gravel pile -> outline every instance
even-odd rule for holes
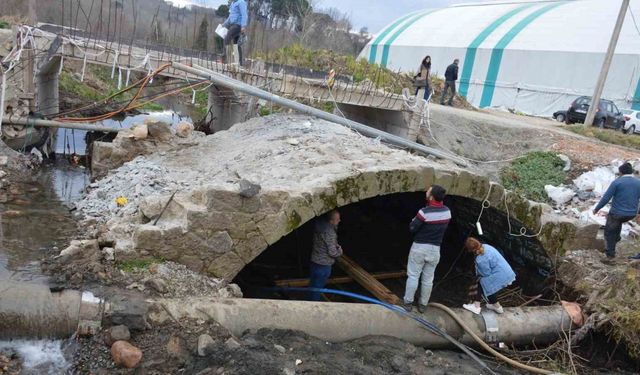
[[[83,216],[96,218],[100,221],[105,221],[114,216],[132,215],[137,211],[139,200],[144,197],[159,193],[170,193],[188,184],[174,181],[170,176],[167,170],[144,157],[140,156],[124,165],[106,177],[89,185],[89,191],[83,199],[76,203],[76,207]],[[116,202],[117,197],[125,197],[128,201],[123,207],[119,207]]]
[[[134,270],[130,274],[135,281],[127,287],[131,289],[135,288],[143,291],[161,294],[163,297],[172,298],[197,297],[220,297],[224,298],[239,297],[243,297],[240,288],[234,284],[227,285],[223,280],[209,277],[191,270],[184,265],[172,262],[166,262],[159,264],[154,264],[147,268]]]

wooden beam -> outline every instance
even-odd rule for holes
[[[279,280],[275,281],[275,285],[281,287],[305,287],[309,286],[310,280],[308,279],[288,279],[286,280]],[[399,279],[407,276],[405,271],[397,271],[395,272],[390,272],[372,273],[371,276],[378,280]],[[327,284],[329,285],[346,284],[354,282],[353,278],[349,276],[345,276],[341,277],[337,277],[331,278],[327,280]]]
[[[377,298],[382,301],[392,304],[399,304],[400,298],[393,293],[385,286],[377,280],[369,273],[351,259],[345,255],[340,256],[342,257],[336,259],[336,264],[363,287],[373,294]]]

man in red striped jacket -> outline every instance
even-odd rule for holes
[[[420,209],[408,228],[415,238],[409,254],[407,269],[407,279],[404,300],[404,307],[406,311],[411,311],[419,280],[422,275],[420,297],[418,305],[419,312],[424,312],[432,290],[434,273],[440,258],[440,246],[451,217],[451,211],[442,203],[446,195],[446,191],[442,186],[434,185],[426,192],[427,206]]]

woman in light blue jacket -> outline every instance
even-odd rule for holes
[[[465,241],[465,249],[475,255],[475,264],[476,272],[479,282],[474,284],[469,293],[472,298],[472,302],[468,304],[463,305],[464,308],[476,314],[480,314],[481,310],[481,301],[483,296],[488,302],[486,307],[501,315],[504,311],[497,299],[497,293],[504,288],[511,284],[515,279],[516,275],[508,263],[497,249],[487,244],[480,243],[477,239],[470,237]]]

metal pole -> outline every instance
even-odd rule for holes
[[[590,106],[584,122],[585,126],[589,126],[593,125],[595,114],[599,106],[600,100],[613,57],[621,30],[630,0],[623,0],[607,51],[605,57],[596,85]]]
[[[116,128],[103,126],[99,126],[86,123],[68,123],[48,120],[27,118],[3,117],[2,124],[8,124],[39,127],[60,128],[102,132],[119,132],[122,128]]]
[[[204,78],[216,84],[253,96],[260,98],[297,111],[306,114],[346,126],[364,135],[375,138],[379,138],[383,141],[400,147],[404,147],[424,154],[431,155],[441,158],[450,160],[461,166],[468,166],[468,164],[464,159],[447,154],[439,150],[424,146],[414,142],[409,141],[401,137],[390,134],[357,122],[293,101],[254,87],[245,83],[206,69],[192,67],[176,62],[172,62],[172,67],[179,70]]]

